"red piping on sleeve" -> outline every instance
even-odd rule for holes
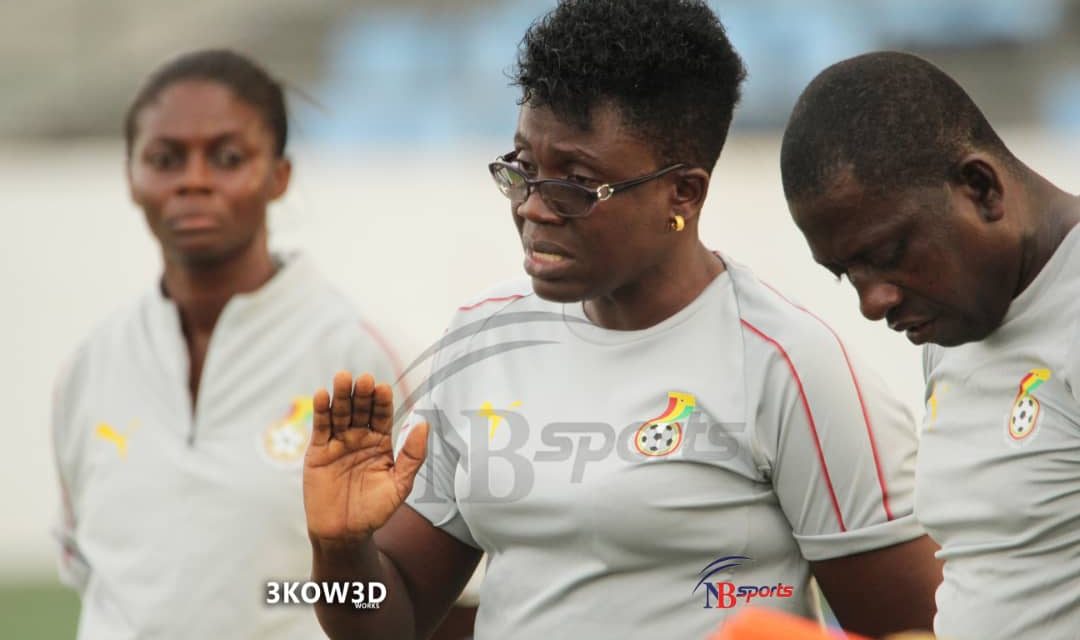
[[[821,318],[804,307],[791,301],[770,285],[762,283],[788,304],[812,317],[825,327],[834,337],[840,347],[854,385],[866,428],[879,486],[881,490],[883,508],[888,521],[894,520],[894,516],[889,505],[889,493],[878,450],[870,417],[858,379],[845,346],[837,333]]]
[[[742,324],[754,333],[777,349],[786,362],[796,384],[814,441],[816,452],[823,471],[825,482],[841,531],[846,533],[846,528],[824,456],[816,426],[808,401],[802,381],[793,363],[785,349],[774,339],[764,333],[746,320],[741,320]]]

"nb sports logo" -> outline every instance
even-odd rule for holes
[[[745,561],[753,561],[747,556],[737,555],[718,558],[705,567],[699,574],[700,578],[692,593],[696,593],[704,587],[704,608],[730,609],[741,604],[750,604],[754,599],[769,598],[791,598],[794,594],[794,586],[780,582],[762,585],[737,583],[731,580],[711,581],[710,579],[721,573],[731,573]]]

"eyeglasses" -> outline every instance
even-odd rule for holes
[[[588,216],[598,202],[606,201],[614,195],[655,179],[686,166],[682,163],[673,164],[652,173],[624,181],[603,184],[595,188],[590,188],[575,182],[561,179],[530,179],[514,162],[517,151],[499,157],[489,165],[489,170],[500,192],[517,205],[525,202],[535,190],[541,199],[550,210],[563,218],[582,218]]]

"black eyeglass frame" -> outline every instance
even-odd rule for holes
[[[526,186],[525,195],[517,204],[527,201],[534,191],[541,188],[546,184],[558,185],[580,191],[590,199],[582,213],[569,215],[550,206],[553,212],[563,218],[571,219],[587,217],[599,202],[604,202],[616,194],[656,179],[676,170],[688,167],[685,163],[676,163],[639,177],[613,183],[605,183],[594,189],[575,182],[563,179],[531,179],[517,166],[512,163],[517,152],[515,151],[497,157],[488,167],[493,179],[497,185],[503,184],[496,175],[499,170],[507,170],[520,176]],[[513,202],[511,196],[500,188],[500,192]],[[542,191],[537,191],[546,204]]]

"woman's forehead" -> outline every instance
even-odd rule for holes
[[[198,138],[216,138],[228,133],[236,135],[257,135],[260,128],[265,129],[258,110],[236,96],[228,87],[212,81],[182,81],[164,88],[155,99],[147,104],[137,115],[139,137]]]
[[[624,159],[643,160],[647,166],[653,154],[645,142],[628,127],[618,110],[609,104],[600,104],[592,109],[586,128],[566,117],[561,117],[549,107],[525,104],[521,108],[514,142],[519,148],[601,162],[614,162]]]

